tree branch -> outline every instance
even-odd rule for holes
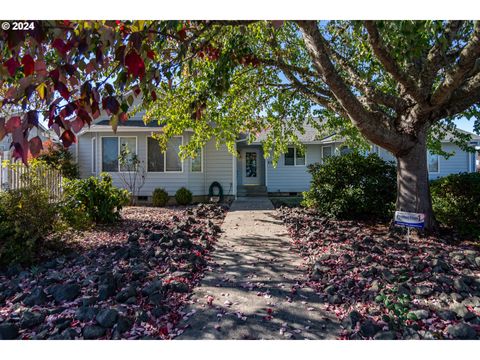
[[[434,106],[438,106],[448,102],[454,91],[460,86],[474,66],[477,60],[480,56],[480,21],[476,21],[474,31],[470,39],[467,44],[460,53],[460,57],[458,63],[451,70],[447,72],[441,85],[437,89],[432,96],[431,102]]]
[[[375,55],[387,72],[404,88],[405,92],[412,96],[419,104],[425,102],[425,98],[421,94],[420,90],[416,84],[399,66],[386,47],[381,38],[377,27],[374,21],[364,21],[365,27],[368,33],[368,41]]]
[[[421,73],[421,86],[429,89],[431,88],[437,73],[445,64],[445,60],[448,56],[447,52],[461,27],[465,21],[449,21],[446,28],[445,33],[446,44],[438,41],[432,47],[429,51]]]
[[[315,68],[320,75],[325,81],[331,91],[337,100],[348,115],[352,122],[368,139],[394,153],[401,151],[414,145],[409,135],[399,135],[392,127],[392,120],[382,113],[368,111],[361,103],[346,84],[336,70],[328,55],[327,44],[319,30],[316,21],[297,21],[303,35],[307,51],[312,59]]]

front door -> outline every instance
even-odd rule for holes
[[[242,153],[243,165],[243,185],[261,185],[261,172],[262,170],[259,163],[260,151],[255,149],[243,149]]]

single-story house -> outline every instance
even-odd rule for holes
[[[248,145],[245,137],[240,137],[236,144],[237,156],[232,155],[225,146],[217,149],[213,140],[207,143],[195,159],[189,158],[182,161],[178,154],[179,146],[188,142],[192,133],[186,130],[183,135],[172,138],[165,153],[160,152],[158,142],[150,136],[162,129],[156,124],[145,125],[140,112],[118,128],[115,134],[107,119],[100,119],[78,134],[78,141],[72,150],[78,163],[82,177],[96,176],[103,172],[111,173],[115,185],[121,187],[122,183],[118,175],[122,170],[118,157],[121,147],[126,145],[135,152],[144,163],[146,168],[146,182],[139,192],[139,200],[150,200],[155,188],[163,188],[172,196],[181,187],[187,187],[197,199],[208,196],[210,185],[214,182],[220,183],[225,196],[235,197],[240,196],[275,194],[292,195],[308,190],[311,178],[307,166],[321,161],[326,157],[348,151],[342,140],[332,136],[319,138],[317,131],[313,128],[306,126],[304,134],[299,134],[299,141],[305,145],[305,152],[301,153],[293,146],[280,158],[275,168],[271,158],[265,158],[261,144],[261,135],[252,143]],[[475,154],[463,151],[447,139],[444,143],[444,149],[455,154],[447,159],[441,156],[429,154],[429,171],[432,179],[454,173],[475,171]],[[374,145],[371,150],[386,160],[395,160],[391,153]],[[474,135],[472,143],[480,145],[480,137]]]

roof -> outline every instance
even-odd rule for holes
[[[322,143],[325,136],[319,133],[317,129],[311,125],[306,122],[303,127],[303,131],[295,130],[294,133],[297,137],[300,143],[311,144],[318,144]],[[268,133],[268,129],[259,133],[253,142],[253,144],[258,144],[265,140],[266,140]]]

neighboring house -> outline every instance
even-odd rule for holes
[[[53,131],[46,128],[43,124],[39,123],[39,127],[34,127],[30,130],[29,135],[29,139],[34,138],[32,137],[38,136],[41,138],[42,142],[48,140],[52,140],[56,138],[56,136]],[[10,134],[3,138],[0,142],[0,156],[4,159],[10,159],[11,147],[10,149],[12,139]]]
[[[307,126],[304,134],[298,134],[300,142],[306,146],[304,155],[294,147],[289,147],[288,152],[281,156],[275,168],[271,158],[265,159],[261,143],[262,135],[251,144],[247,144],[246,138],[239,136],[236,146],[238,157],[233,156],[224,145],[217,149],[213,140],[209,141],[196,158],[181,160],[178,155],[179,146],[188,142],[193,132],[185,131],[182,136],[172,138],[165,153],[160,152],[158,142],[151,138],[151,134],[162,130],[158,125],[144,125],[141,113],[126,121],[125,125],[119,125],[115,135],[106,119],[99,120],[78,134],[78,143],[72,149],[79,165],[81,176],[86,177],[106,172],[111,174],[115,185],[121,187],[122,183],[118,175],[122,170],[117,159],[122,146],[126,145],[135,151],[146,167],[146,181],[139,193],[141,200],[149,200],[155,188],[163,188],[172,196],[181,187],[186,187],[198,198],[208,196],[210,185],[214,182],[219,182],[223,188],[224,195],[233,197],[240,196],[274,194],[295,194],[309,189],[311,177],[306,166],[313,163],[322,162],[323,158],[344,152],[349,150],[334,136],[319,138],[315,129]],[[441,156],[429,154],[430,179],[454,173],[475,171],[475,154],[463,151],[447,139],[444,143],[444,150],[456,152],[448,160]],[[384,149],[374,146],[371,149],[384,159],[395,161],[394,157]],[[480,137],[475,136],[471,143],[480,144]]]

